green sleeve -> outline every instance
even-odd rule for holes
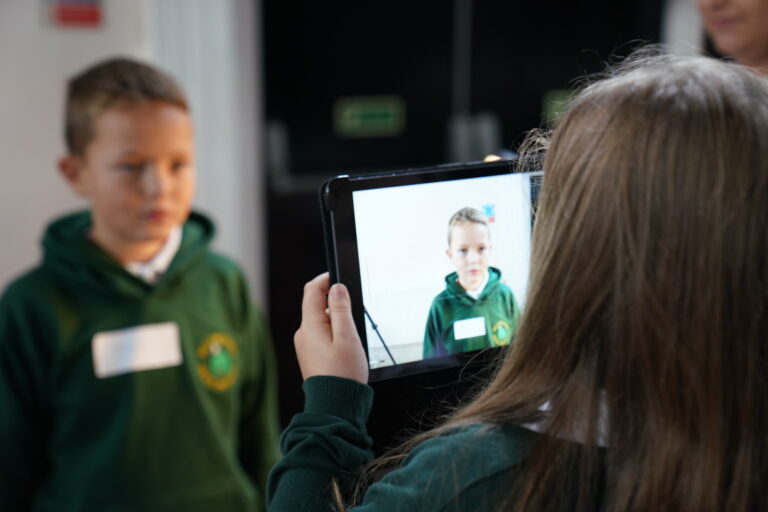
[[[292,512],[322,510],[334,510],[331,485],[336,478],[343,487],[353,485],[356,473],[372,458],[371,441],[366,432],[365,424],[372,405],[373,392],[370,387],[351,380],[337,377],[322,376],[309,378],[304,382],[305,402],[305,411],[294,416],[281,438],[281,448],[283,456],[270,473],[267,490],[268,510]]]
[[[241,298],[244,309],[243,313],[246,317],[244,322],[247,327],[247,337],[251,344],[249,354],[251,361],[249,374],[243,384],[243,392],[240,440],[238,447],[239,455],[243,467],[257,486],[260,493],[265,493],[268,472],[279,458],[278,439],[279,435],[276,384],[276,367],[272,341],[264,319],[254,307],[250,300],[244,278],[241,278]]]
[[[511,303],[512,317],[511,328],[513,332],[512,336],[513,336],[512,340],[514,340],[514,335],[517,331],[517,327],[519,322],[520,316],[520,310],[515,298],[514,294],[510,289],[509,294],[509,299]]]
[[[33,309],[10,299],[8,293],[0,302],[0,447],[0,511],[12,512],[30,509],[36,487],[42,478],[44,448],[47,444],[47,427],[50,423],[47,406],[48,401],[47,394],[51,372],[50,360],[40,343],[44,337],[49,341],[53,333],[44,333],[46,321],[40,314],[35,314]]]
[[[423,346],[423,359],[435,357],[438,355],[437,344],[442,343],[440,332],[440,324],[439,313],[433,301],[426,323]]]
[[[393,470],[367,488],[360,504],[347,512],[444,512],[458,510],[493,510],[510,486],[512,473],[530,444],[533,433],[515,426],[497,427],[470,426],[428,439],[410,451],[399,468]],[[365,423],[372,403],[373,389],[353,381],[336,377],[313,377],[304,382],[305,411],[295,416],[281,438],[283,457],[271,471],[268,487],[268,508],[270,512],[337,511],[331,492],[331,483],[335,478],[343,488],[354,483],[360,468],[371,459],[370,440],[366,434]]]

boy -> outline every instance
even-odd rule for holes
[[[10,285],[0,302],[0,505],[2,511],[31,510],[262,510],[265,475],[278,456],[274,364],[267,330],[251,304],[243,275],[234,263],[208,251],[215,229],[206,217],[190,211],[195,182],[192,125],[184,95],[172,79],[149,65],[117,58],[92,67],[69,82],[65,130],[68,153],[58,164],[67,183],[90,203],[90,210],[61,218],[49,225],[43,241],[44,263]]]
[[[423,359],[509,344],[517,325],[519,310],[511,290],[500,281],[501,273],[497,268],[489,266],[488,262],[491,249],[490,234],[487,222],[481,212],[473,208],[466,207],[456,212],[449,221],[447,255],[457,270],[445,277],[446,289],[434,298],[427,321],[423,349]]]

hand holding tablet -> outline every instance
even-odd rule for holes
[[[305,285],[302,306],[302,323],[294,338],[295,346],[303,380],[313,376],[334,376],[352,379],[365,384],[368,379],[368,365],[362,345],[352,318],[349,294],[343,285],[335,285],[330,289],[329,277],[326,272]]]

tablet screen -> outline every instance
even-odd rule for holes
[[[396,366],[418,367],[418,362],[429,362],[429,368],[458,354],[508,345],[513,341],[520,313],[525,306],[534,208],[542,173],[512,173],[508,171],[500,174],[429,181],[424,183],[398,184],[398,179],[373,181],[370,189],[363,185],[352,187],[351,196],[356,261],[349,268],[355,279],[362,304],[364,336],[373,379],[378,370]]]

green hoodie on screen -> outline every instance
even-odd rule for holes
[[[455,271],[445,277],[446,288],[434,298],[429,313],[425,330],[423,350],[423,359],[501,346],[509,344],[516,329],[520,312],[512,291],[501,280],[501,271],[494,267],[489,267],[489,279],[480,296],[476,300],[467,294],[458,281],[458,275]],[[462,327],[467,326],[466,320],[471,325],[465,332],[469,334],[481,334],[464,337]],[[482,318],[472,324],[472,319]],[[460,338],[455,337],[458,331]],[[457,321],[463,323],[456,326]]]
[[[235,264],[207,249],[215,231],[210,220],[193,212],[183,228],[181,246],[169,267],[156,284],[149,284],[131,274],[86,237],[91,222],[89,213],[76,213],[50,224],[43,241],[44,263],[9,285],[0,303],[0,510],[69,511],[262,510],[267,471],[278,458],[275,370],[269,334],[262,319],[252,305],[243,275]],[[145,356],[114,351],[113,361],[130,368],[121,374],[98,377],[94,337],[116,335],[129,345],[155,325],[174,326],[162,339],[180,348],[181,359],[173,365],[167,361],[151,369],[131,369],[137,359],[146,360]]]

